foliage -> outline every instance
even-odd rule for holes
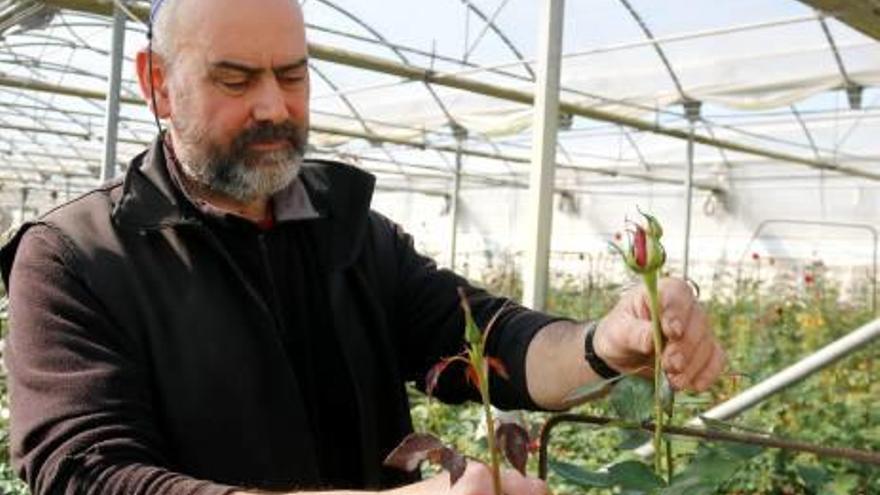
[[[674,424],[679,424],[765,378],[873,319],[867,283],[844,299],[839,288],[819,261],[795,267],[771,277],[765,260],[753,260],[766,265],[759,271],[747,266],[738,274],[720,266],[714,282],[701,281],[701,285],[713,288],[712,295],[703,301],[717,334],[728,354],[730,372],[711,391],[698,396],[677,396]],[[735,420],[740,425],[813,443],[880,451],[880,412],[875,405],[880,393],[880,381],[876,377],[880,346],[875,343],[771,399]],[[839,495],[880,493],[880,471],[876,467],[769,449],[749,458],[741,455],[737,467],[717,493],[735,495],[818,494]],[[609,265],[594,264],[597,268],[579,277],[569,274],[555,274],[548,301],[551,312],[581,319],[597,318],[609,310],[627,283],[609,276]],[[562,425],[556,428],[548,450],[558,466],[574,466],[593,473],[610,464],[631,459],[633,454],[620,451],[621,443],[631,439],[630,434],[610,429],[594,429],[580,425]],[[414,394],[412,411],[416,429],[442,432],[443,439],[466,452],[480,453],[478,409],[474,406],[447,406],[437,403],[429,404]],[[702,443],[687,441],[674,444],[678,477],[687,472],[685,458],[710,452]],[[550,487],[555,495],[582,493],[586,490],[551,470]],[[608,399],[579,406],[574,412],[600,416],[616,416]],[[487,282],[502,280],[506,287],[521,287],[511,267],[495,267],[506,278],[487,274]],[[547,417],[539,412],[524,414],[531,424],[542,424]],[[611,494],[610,488],[594,488],[587,493]],[[732,454],[715,451],[712,455],[718,460]],[[531,474],[538,471],[534,461],[529,468]],[[585,263],[600,257],[586,257]]]
[[[22,482],[17,478],[10,465],[8,442],[9,422],[9,408],[5,366],[0,363],[0,493],[7,495],[25,495],[28,493],[26,488]],[[5,337],[6,325],[5,318],[0,321],[0,335]]]
[[[731,373],[708,393],[694,397],[676,396],[676,424],[726,399],[872,319],[868,283],[844,300],[838,285],[827,275],[827,269],[818,261],[769,278],[765,260],[753,260],[755,267],[745,267],[740,273],[720,267],[714,281],[700,281],[704,287],[713,287],[712,296],[704,300],[715,330],[728,354]],[[815,443],[880,451],[880,410],[875,406],[880,393],[880,382],[877,378],[880,345],[874,344],[773,398],[736,420],[738,424]],[[770,449],[743,463],[718,493],[733,495],[821,495],[880,494],[880,471],[875,467]],[[594,268],[582,276],[556,273],[548,300],[551,312],[581,319],[597,318],[605,313],[617,299],[626,282],[612,276],[616,269],[605,255],[583,255],[583,262]],[[417,430],[438,432],[444,443],[469,456],[480,457],[486,454],[485,428],[481,405],[447,406],[413,391],[411,412]],[[630,436],[614,429],[597,429],[565,424],[556,428],[549,448],[553,460],[594,472],[606,465],[631,458],[631,453],[621,453],[620,444]],[[8,406],[4,379],[0,388],[0,494],[23,495],[27,493],[10,468],[6,441]],[[501,266],[484,277],[492,290],[516,296],[522,287],[513,266]],[[580,494],[586,491],[554,472],[549,479],[555,495]],[[580,406],[574,412],[600,416],[614,415],[609,401],[598,401]],[[676,461],[702,452],[702,446],[694,442],[676,443]],[[523,413],[527,424],[541,424],[547,419],[543,413]],[[536,459],[529,460],[528,472],[537,473]],[[597,488],[587,493],[610,494],[610,488]]]

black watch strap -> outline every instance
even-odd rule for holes
[[[585,359],[594,371],[601,377],[605,379],[612,379],[620,376],[620,372],[612,368],[600,357],[596,353],[593,344],[594,337],[598,326],[598,321],[589,322],[585,339],[584,345],[585,353]]]

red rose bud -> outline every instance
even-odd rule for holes
[[[642,213],[647,222],[645,226],[635,224],[635,230],[630,232],[630,244],[626,250],[614,243],[610,243],[611,247],[621,255],[627,265],[633,272],[642,274],[660,269],[666,261],[665,251],[660,241],[663,231],[658,221],[652,216]]]
[[[632,250],[633,256],[636,264],[640,269],[645,269],[647,265],[648,252],[647,241],[647,233],[641,226],[637,226],[633,241]]]

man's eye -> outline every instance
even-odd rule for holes
[[[222,80],[218,82],[225,88],[234,91],[242,91],[246,89],[250,82],[246,80],[230,80],[226,81]]]
[[[282,75],[278,75],[277,78],[279,83],[283,85],[296,85],[301,83],[305,81],[306,77],[302,74],[286,74]]]

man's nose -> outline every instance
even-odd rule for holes
[[[290,116],[287,108],[283,90],[279,85],[275,78],[269,77],[260,85],[253,109],[253,117],[255,121],[279,123],[288,120]]]

